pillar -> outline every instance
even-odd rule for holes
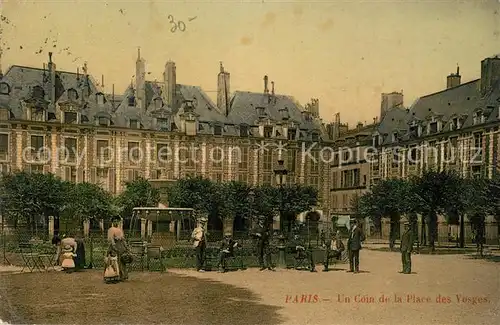
[[[48,226],[49,238],[52,238],[54,235],[54,216],[49,216]]]
[[[175,232],[175,228],[176,222],[174,221],[170,221],[169,227],[169,231],[173,233]]]
[[[99,226],[100,230],[104,232],[104,219],[100,219],[99,222]]]
[[[147,238],[151,238],[153,229],[153,221],[149,220],[147,222]]]
[[[181,220],[177,220],[176,222],[177,228],[177,232],[176,236],[177,240],[180,240],[181,230]]]
[[[90,221],[89,219],[85,219],[83,222],[83,231],[84,237],[88,237],[89,236],[90,226]]]
[[[141,218],[140,221],[141,225],[140,229],[141,233],[141,238],[144,239],[146,234],[146,222],[147,220],[143,218]]]

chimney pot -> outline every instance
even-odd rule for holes
[[[48,53],[49,55],[49,62],[52,63],[52,54],[54,53],[50,52]]]

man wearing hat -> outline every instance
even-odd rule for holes
[[[238,248],[238,243],[233,240],[231,233],[227,232],[226,232],[222,241],[220,249],[219,258],[219,272],[223,273],[227,271],[226,264],[226,258],[234,256],[234,250],[237,246]]]
[[[269,231],[266,222],[267,218],[261,215],[258,220],[258,224],[255,230],[253,231],[252,236],[257,239],[257,252],[261,271],[266,269],[273,270],[272,265],[269,244]]]
[[[329,263],[330,259],[334,258],[340,260],[341,258],[342,252],[343,252],[345,248],[341,238],[341,235],[339,230],[337,230],[335,234],[332,234],[331,239],[326,245],[325,253],[324,258],[324,264],[323,262],[324,268],[323,272],[328,272],[329,268]]]
[[[351,219],[352,225],[349,233],[349,237],[347,242],[347,246],[349,251],[349,264],[350,268],[348,272],[359,273],[359,253],[362,247],[361,243],[365,240],[364,235],[356,219]]]
[[[193,241],[193,246],[196,252],[196,267],[198,272],[204,272],[203,268],[205,255],[206,243],[206,225],[207,221],[208,221],[206,217],[199,217],[197,227],[193,231],[191,237]]]
[[[403,269],[401,273],[407,274],[411,274],[411,255],[413,248],[413,234],[410,223],[408,220],[404,222],[404,231],[401,237],[401,244],[400,248],[402,256],[402,267]]]

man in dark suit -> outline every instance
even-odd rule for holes
[[[258,224],[256,228],[252,232],[252,238],[256,239],[257,245],[257,253],[261,272],[262,271],[267,269],[273,271],[275,270],[272,267],[271,255],[270,250],[270,242],[269,228],[267,224],[266,225],[267,218],[261,215],[258,219]]]
[[[361,242],[365,241],[364,235],[356,219],[352,220],[352,225],[350,230],[347,244],[349,252],[349,262],[350,268],[348,272],[352,272],[357,273],[359,272],[359,252],[361,249]]]
[[[412,230],[408,221],[404,223],[405,228],[404,232],[401,238],[401,244],[400,248],[402,256],[402,266],[403,270],[401,273],[407,274],[411,274],[411,255],[413,248],[413,234]]]
[[[220,247],[219,260],[219,272],[223,273],[227,271],[226,259],[234,256],[234,250],[237,246],[238,248],[238,243],[233,240],[231,233],[226,233]]]

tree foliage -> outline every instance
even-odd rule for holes
[[[160,194],[158,190],[152,186],[150,182],[143,178],[140,178],[136,180],[125,184],[125,189],[117,198],[117,202],[121,209],[122,217],[131,216],[133,208],[138,207],[157,207],[160,200]]]
[[[85,219],[108,219],[118,214],[119,212],[117,208],[113,203],[113,199],[110,194],[103,189],[98,185],[90,183],[79,183],[71,185],[67,201],[63,214],[65,218],[70,219],[84,220]]]

